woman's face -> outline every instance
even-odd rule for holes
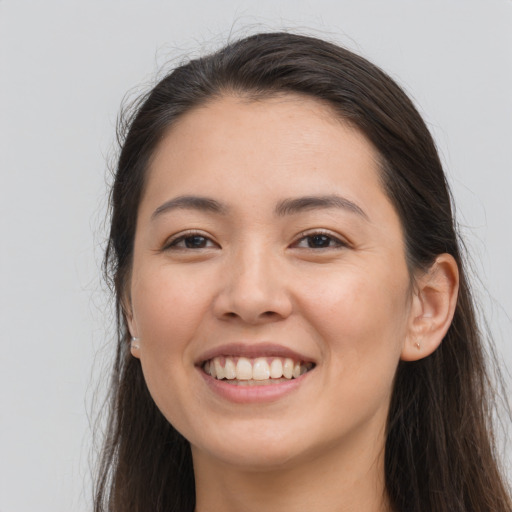
[[[128,320],[132,334],[140,337],[140,348],[132,351],[140,359],[150,393],[167,420],[191,442],[194,459],[205,458],[245,467],[281,466],[339,451],[381,450],[393,379],[407,333],[410,313],[410,286],[400,222],[379,180],[376,152],[362,134],[336,119],[330,109],[315,100],[293,95],[254,101],[226,96],[185,114],[162,140],[151,163],[146,187],[139,210],[129,291],[132,311]]]

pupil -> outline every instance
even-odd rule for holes
[[[330,238],[326,235],[314,235],[309,238],[308,246],[312,248],[325,247],[329,246],[330,240]]]
[[[185,240],[185,244],[187,248],[202,248],[206,245],[205,244],[206,241],[204,237],[198,235],[196,236],[191,236],[186,238]]]

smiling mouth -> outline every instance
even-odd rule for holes
[[[208,375],[217,380],[223,380],[234,385],[263,385],[276,384],[293,380],[298,378],[313,369],[315,365],[314,363],[295,360],[291,358],[271,357],[260,357],[254,358],[223,356],[220,356],[207,360],[202,366],[203,371]]]

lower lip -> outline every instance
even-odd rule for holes
[[[233,384],[230,384],[228,380],[218,380],[205,373],[201,368],[198,369],[202,377],[212,391],[223,398],[235,403],[255,403],[274,402],[295,391],[303,384],[311,371],[289,381],[274,384],[260,385],[249,385],[245,386]]]

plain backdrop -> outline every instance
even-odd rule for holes
[[[105,234],[107,163],[114,153],[115,118],[125,93],[142,91],[164,64],[223,44],[228,38],[261,30],[287,28],[335,40],[360,53],[390,72],[414,99],[437,141],[454,193],[458,216],[480,281],[475,284],[504,366],[512,366],[511,321],[512,295],[512,1],[508,0],[314,0],[260,0],[256,2],[221,0],[130,0],[46,1],[0,0],[0,512],[83,512],[91,510],[90,479],[93,429],[112,352],[112,318],[108,298],[100,279],[100,263]],[[510,449],[504,456],[510,466]]]

